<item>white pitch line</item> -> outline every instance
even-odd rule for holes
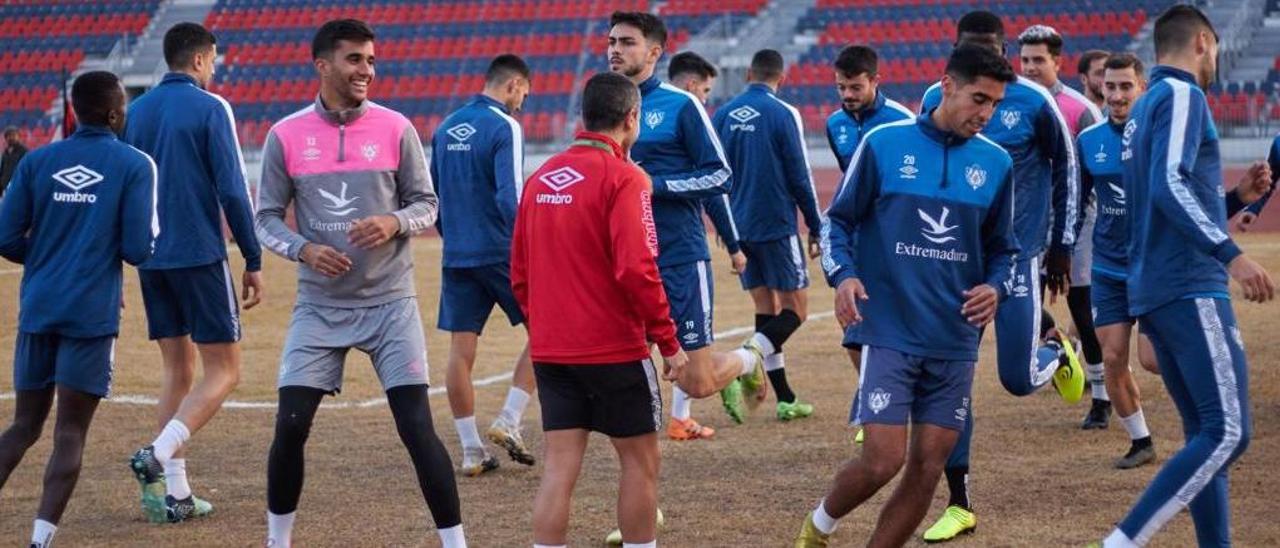
[[[329,402],[321,404],[320,408],[337,409],[364,408],[377,407],[387,403],[385,396],[361,401]],[[141,395],[113,395],[103,401],[108,403],[152,406],[158,403],[157,398]],[[249,401],[229,400],[224,402],[222,407],[232,409],[276,409],[276,403],[269,401]],[[506,381],[512,377],[512,373],[508,372],[473,381],[473,386],[479,387],[491,385]],[[716,338],[723,338],[739,336],[754,332],[754,326],[742,326],[714,334]],[[810,320],[828,318],[834,316],[833,310],[809,315]],[[434,387],[427,390],[430,397],[446,393],[445,387]],[[15,394],[11,392],[0,393],[0,400],[11,400],[15,398]]]

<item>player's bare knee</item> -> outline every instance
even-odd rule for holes
[[[864,464],[869,475],[877,484],[882,485],[886,484],[894,478],[902,468],[905,462],[905,456],[901,454],[891,454],[882,452],[880,453],[870,454],[864,457]]]
[[[1154,374],[1160,374],[1160,370],[1158,362],[1154,356],[1149,356],[1140,355],[1139,363],[1144,370]]]

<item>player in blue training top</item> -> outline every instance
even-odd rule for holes
[[[154,254],[138,271],[150,338],[157,341],[164,365],[164,380],[156,412],[160,434],[131,460],[131,467],[142,488],[142,509],[151,522],[177,522],[212,511],[212,505],[194,496],[187,480],[185,452],[187,441],[211,419],[239,381],[241,326],[222,223],[224,214],[246,264],[242,281],[245,310],[253,307],[262,299],[261,250],[254,229],[252,204],[231,106],[222,98],[205,90],[213,78],[217,49],[215,36],[197,23],[180,23],[164,34],[164,56],[170,70],[162,82],[133,103],[123,139],[153,157],[159,168],[158,213],[162,229]],[[195,383],[195,360],[200,354],[204,375]],[[160,474],[144,474],[142,467],[152,464]]]
[[[1248,371],[1241,333],[1230,303],[1228,280],[1233,277],[1241,285],[1245,299],[1260,303],[1274,299],[1274,283],[1266,271],[1242,252],[1225,231],[1229,215],[1242,207],[1239,196],[1224,206],[1219,138],[1203,89],[1212,83],[1217,70],[1218,37],[1207,16],[1191,5],[1175,5],[1164,12],[1155,22],[1154,37],[1157,65],[1151,72],[1151,87],[1135,105],[1122,135],[1123,177],[1129,211],[1128,290],[1129,313],[1139,321],[1154,346],[1164,384],[1182,417],[1186,444],[1168,459],[1141,497],[1104,542],[1105,547],[1143,546],[1182,509],[1189,507],[1199,546],[1230,546],[1229,466],[1247,449],[1251,436]],[[1256,168],[1254,177],[1264,186],[1270,184],[1270,172]]]
[[[1274,189],[1267,192],[1262,198],[1246,207],[1237,220],[1237,225],[1240,231],[1247,232],[1251,225],[1255,222],[1270,199]],[[1272,176],[1272,188],[1280,178],[1280,134],[1276,134],[1269,149],[1266,161]]]
[[[520,110],[531,88],[529,67],[520,57],[506,53],[493,59],[487,69],[484,90],[446,118],[433,136],[430,175],[437,185],[440,207],[437,225],[443,241],[442,284],[437,327],[452,334],[446,382],[450,404],[463,450],[462,472],[472,477],[497,468],[499,462],[485,450],[476,425],[472,375],[479,337],[496,303],[514,326],[526,321],[511,289],[509,257],[517,206],[523,187],[523,132],[513,115]],[[502,411],[485,433],[489,440],[505,449],[514,461],[533,466],[536,456],[526,447],[521,434],[521,419],[536,385],[527,344],[516,362],[512,382]]]
[[[668,79],[670,84],[691,94],[704,106],[708,100],[718,74],[715,66],[694,52],[686,51],[673,56],[668,63]],[[735,274],[745,269],[746,258],[740,247],[737,228],[730,210],[729,199],[727,193],[703,199],[703,205],[718,235],[718,242],[729,254],[731,269]],[[669,438],[680,441],[702,439],[708,439],[714,436],[715,430],[694,420],[691,415],[692,398],[677,386],[672,387],[671,420],[668,424],[667,434]]]
[[[155,213],[156,166],[147,155],[117,139],[126,118],[126,95],[118,76],[99,71],[81,74],[72,85],[71,99],[80,127],[69,138],[29,153],[19,164],[0,205],[0,256],[24,265],[13,366],[16,401],[13,423],[0,436],[0,488],[4,485],[28,449],[36,443],[57,395],[57,416],[52,453],[44,473],[43,489],[30,543],[35,548],[48,548],[78,479],[87,432],[99,402],[109,394],[122,300],[122,261],[138,266],[150,257],[159,228]]]
[[[1037,359],[1037,347],[1043,336],[1057,332],[1041,304],[1041,257],[1043,253],[1049,291],[1057,295],[1067,293],[1071,256],[1081,218],[1078,166],[1070,133],[1053,97],[1045,88],[1021,76],[1007,86],[1006,97],[981,133],[1003,147],[1013,158],[1015,232],[1021,249],[1008,288],[1009,298],[1002,302],[995,323],[999,379],[1007,391],[1021,397],[1032,393],[1051,381],[1066,401],[1075,403],[1083,394],[1084,372],[1073,352],[1067,352],[1069,359]],[[946,478],[951,493],[948,508],[938,522],[924,533],[925,541],[946,541],[977,526],[967,491],[970,443],[975,425],[970,420],[947,466]],[[957,23],[957,44],[975,44],[1004,55],[1004,27],[999,17],[987,11],[970,11]],[[936,83],[924,96],[921,109],[926,112],[940,103],[941,88]]]
[[[776,416],[782,422],[807,417],[813,413],[813,405],[798,400],[786,379],[782,344],[798,329],[807,316],[808,269],[805,256],[816,257],[821,223],[800,113],[776,95],[785,75],[784,59],[776,50],[764,49],[755,53],[747,73],[748,86],[743,92],[718,109],[713,121],[736,178],[730,196],[736,224],[742,228],[740,243],[747,257],[746,269],[740,274],[743,288],[749,291],[755,308],[755,328],[758,333],[778,333],[776,346],[764,335],[756,339],[766,351],[765,369],[777,397]],[[807,251],[798,234],[797,207],[802,214],[809,233]]]
[[[805,520],[795,547],[828,547],[836,522],[872,497],[907,465],[897,488],[883,506],[868,546],[900,546],[905,544],[926,513],[947,457],[969,418],[971,388],[983,327],[995,317],[999,301],[1008,295],[1007,283],[1018,248],[1014,232],[1013,161],[1001,147],[979,134],[1015,77],[1008,61],[986,47],[961,44],[951,55],[942,81],[943,97],[939,105],[916,119],[884,124],[865,137],[828,212],[823,231],[823,269],[830,284],[836,287],[836,315],[842,325],[855,325],[854,339],[865,346],[858,388],[857,422],[866,428],[866,441],[859,457],[845,463],[822,502]]]

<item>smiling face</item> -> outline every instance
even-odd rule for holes
[[[1058,81],[1058,75],[1060,58],[1052,55],[1047,44],[1027,44],[1021,46],[1020,57],[1022,75],[1047,88],[1054,86]]]
[[[1133,67],[1118,69],[1105,69],[1104,82],[1104,92],[1111,120],[1116,123],[1123,123],[1127,121],[1133,104],[1145,89],[1145,83]]]
[[[866,73],[862,73],[851,77],[836,70],[835,76],[836,88],[841,100],[842,108],[850,112],[856,112],[866,108],[874,102],[879,79],[878,75],[872,76]]]
[[[375,74],[375,64],[374,45],[372,41],[359,42],[339,40],[335,49],[329,56],[318,57],[314,62],[322,81],[322,95],[326,100],[338,103],[325,106],[332,109],[347,109],[356,107],[368,98],[369,87]]]
[[[971,138],[985,127],[993,115],[996,106],[1005,96],[1005,84],[993,78],[982,76],[975,78],[972,82],[964,83],[948,74],[942,78],[943,101],[937,109],[944,123],[950,131],[964,138]]]
[[[624,75],[634,82],[642,81],[652,74],[662,51],[661,46],[646,39],[640,29],[632,25],[626,24],[619,24],[611,28],[609,33],[607,54],[610,71]]]

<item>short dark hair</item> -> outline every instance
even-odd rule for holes
[[[646,40],[657,43],[665,49],[668,36],[665,24],[658,16],[645,12],[633,12],[615,11],[610,17],[610,29],[620,24],[625,24],[639,29]]]
[[[1085,51],[1078,60],[1077,69],[1077,73],[1082,75],[1087,73],[1094,62],[1100,59],[1104,60],[1111,55],[1108,51],[1097,49],[1093,49]]]
[[[339,19],[328,21],[319,28],[313,38],[311,47],[313,59],[330,55],[337,49],[339,41],[344,40],[359,43],[372,42],[375,38],[374,30],[366,23],[356,19]]]
[[[531,73],[527,63],[516,54],[500,54],[492,60],[488,67],[485,77],[486,85],[501,85],[518,76],[530,80]]]
[[[1061,35],[1057,30],[1050,26],[1037,24],[1027,28],[1019,35],[1018,40],[1021,45],[1045,45],[1052,56],[1057,57],[1061,56],[1063,45],[1063,39]]]
[[[1187,46],[1199,31],[1208,29],[1217,38],[1217,34],[1212,24],[1205,14],[1194,6],[1187,4],[1177,4],[1169,8],[1161,14],[1154,24],[1154,36],[1155,52],[1158,57],[1175,52]]]
[[[640,102],[639,90],[627,77],[611,72],[602,72],[591,77],[584,86],[582,101],[582,118],[585,129],[589,131],[606,131],[614,129],[621,125],[631,110],[636,109]]]
[[[181,22],[169,29],[165,34],[163,40],[163,52],[165,61],[170,69],[176,69],[189,68],[193,61],[194,55],[217,44],[215,35],[201,25],[193,22]]]
[[[773,49],[763,49],[758,51],[753,55],[750,66],[750,70],[754,79],[767,82],[776,80],[782,77],[785,72],[785,62],[781,54],[777,51]]]
[[[958,41],[963,33],[983,34],[997,34],[1003,39],[1005,33],[1002,20],[992,12],[984,10],[975,10],[967,13],[958,21],[956,29]]]
[[[17,126],[13,125],[9,125],[4,128],[3,134],[7,136],[11,134],[18,134],[19,130]]]
[[[972,83],[980,77],[988,77],[1006,83],[1016,81],[1016,76],[1008,60],[988,48],[972,44],[961,44],[952,51],[946,66],[946,73],[954,80],[962,84]]]
[[[841,50],[833,64],[835,69],[844,76],[851,78],[861,74],[867,74],[870,78],[878,73],[878,54],[873,48],[862,45],[851,45]]]
[[[1119,70],[1128,68],[1132,68],[1139,77],[1145,77],[1144,70],[1144,65],[1138,56],[1130,52],[1118,52],[1110,55],[1106,58],[1104,66],[1106,69]]]
[[[694,52],[686,51],[675,55],[670,60],[668,68],[668,79],[672,81],[683,75],[689,74],[703,80],[718,77],[718,70],[714,65]]]
[[[81,122],[94,125],[108,125],[108,114],[122,97],[124,93],[118,76],[111,72],[105,71],[91,71],[78,76],[73,82],[71,92],[72,103],[76,116]]]

